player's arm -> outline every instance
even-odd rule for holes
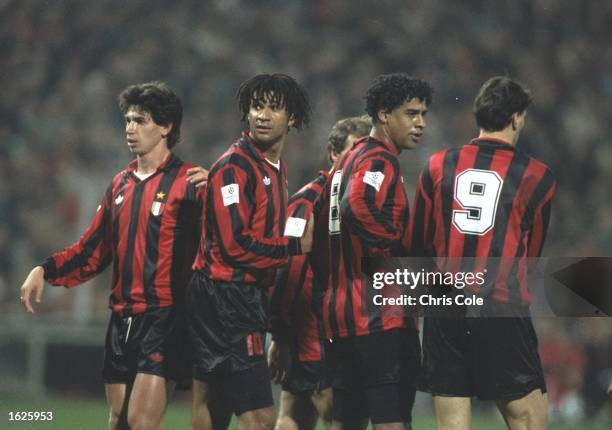
[[[247,265],[251,268],[261,269],[281,266],[287,263],[290,255],[296,255],[302,253],[302,243],[299,237],[264,237],[263,232],[256,229],[251,222],[256,210],[265,210],[265,208],[258,208],[253,198],[253,192],[248,189],[251,185],[247,172],[237,166],[228,164],[215,172],[209,179],[207,198],[207,206],[212,207],[214,214],[210,222],[218,241],[222,254],[227,261],[237,266]]]
[[[544,196],[540,203],[535,210],[527,247],[527,257],[540,257],[549,225],[551,211],[552,199],[556,190],[556,182],[552,176],[552,173],[548,169],[539,185],[545,188],[542,193]]]
[[[269,331],[275,339],[285,339],[292,336],[293,327],[292,320],[292,312],[295,306],[296,301],[300,300],[299,294],[306,279],[307,272],[309,268],[308,263],[308,259],[306,255],[300,255],[290,257],[288,265],[282,267],[277,270],[275,282],[270,294]]]
[[[73,287],[87,281],[101,272],[110,264],[112,257],[111,212],[111,187],[109,187],[99,206],[89,227],[77,242],[61,251],[47,258],[42,265],[36,266],[29,274],[21,288],[21,300],[27,312],[33,313],[34,311],[30,302],[33,293],[37,304],[41,302],[45,280],[55,286]]]
[[[192,182],[187,185],[179,210],[180,221],[186,230],[182,236],[187,239],[185,246],[182,252],[184,252],[185,269],[188,273],[190,271],[194,262],[204,227],[204,218],[205,208],[204,203],[206,183],[199,185]]]
[[[434,225],[433,220],[433,183],[429,168],[429,163],[427,163],[420,174],[415,195],[407,233],[402,239],[405,249],[408,249],[411,256],[418,257],[430,256],[433,244]]]
[[[367,254],[371,256],[384,256],[399,251],[401,243],[401,238],[406,220],[402,220],[398,215],[406,210],[407,201],[395,201],[395,189],[402,184],[398,183],[399,175],[399,166],[396,159],[378,156],[365,160],[356,167],[348,181],[340,205],[340,212],[342,223],[360,238],[365,247]]]

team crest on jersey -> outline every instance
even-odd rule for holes
[[[165,199],[166,194],[162,192],[158,192],[156,195],[155,199],[152,204],[151,208],[151,212],[153,216],[158,216],[162,214],[165,206],[165,204],[163,201],[164,197]]]
[[[268,176],[264,176],[263,181],[263,183],[267,186],[269,186],[271,182],[270,178]]]

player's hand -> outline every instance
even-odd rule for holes
[[[197,189],[205,185],[207,181],[209,172],[201,166],[198,166],[187,169],[186,173],[187,177],[187,181],[194,184]]]
[[[313,242],[314,222],[314,218],[313,214],[311,214],[305,227],[304,232],[301,238],[300,237],[300,242],[302,253],[307,253],[311,251]]]
[[[26,312],[31,313],[35,312],[31,304],[30,300],[33,293],[34,293],[35,302],[40,304],[45,283],[44,276],[44,270],[42,266],[36,266],[29,274],[21,288],[20,300]]]
[[[268,350],[268,364],[271,378],[275,384],[281,383],[285,381],[289,374],[292,362],[291,353],[288,343],[283,341],[274,341],[273,339]]]

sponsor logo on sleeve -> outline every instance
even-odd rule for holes
[[[221,187],[221,192],[224,206],[228,206],[232,204],[239,204],[239,184],[234,183]]]
[[[306,220],[301,218],[295,217],[289,217],[287,220],[284,233],[285,236],[300,237],[303,235],[306,223]]]
[[[384,180],[385,175],[381,172],[373,171],[366,171],[366,172],[363,178],[363,182],[375,188],[377,192],[380,191],[380,188]]]

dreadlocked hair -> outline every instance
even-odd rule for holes
[[[310,122],[311,107],[305,91],[293,78],[286,74],[263,74],[257,75],[242,83],[239,89],[236,97],[239,105],[239,109],[242,114],[241,121],[245,120],[252,104],[259,102],[266,102],[284,107],[290,117],[294,119],[294,127],[299,130]]]

